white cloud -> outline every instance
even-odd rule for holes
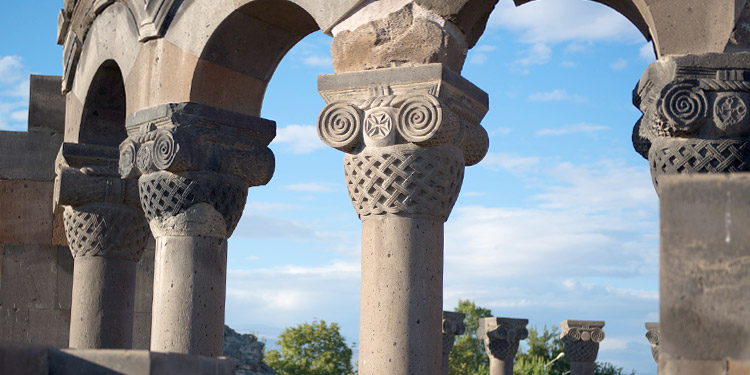
[[[609,130],[610,128],[606,126],[595,125],[591,124],[582,123],[575,125],[557,128],[547,128],[538,130],[536,133],[537,136],[562,135],[574,134],[579,133],[591,133],[605,130]]]
[[[561,68],[562,67],[569,68],[574,68],[578,66],[578,63],[577,63],[573,61],[564,61],[560,63]]]
[[[305,65],[315,67],[332,67],[332,58],[329,56],[311,55],[302,58],[302,61]]]
[[[0,130],[5,130],[22,131],[26,126],[27,120],[29,89],[29,82],[28,78],[24,79],[26,69],[22,62],[21,58],[17,56],[6,56],[0,58]]]
[[[549,61],[551,57],[552,51],[546,44],[542,43],[534,43],[530,48],[523,52],[523,57],[513,62],[518,65],[523,66],[541,65],[545,64]]]
[[[502,27],[520,33],[520,38],[523,42],[532,43],[545,43],[599,41],[623,41],[632,42],[643,38],[637,29],[625,17],[608,7],[591,2],[578,0],[537,0],[518,7],[514,6],[512,1],[501,1],[490,17],[489,25],[495,27]]]
[[[22,71],[24,68],[21,57],[16,56],[7,56],[0,58],[0,83],[6,84],[16,82],[22,78]]]
[[[510,153],[488,153],[479,165],[495,171],[505,170],[514,173],[524,173],[538,165],[541,160],[537,157],[523,157]]]
[[[610,68],[613,70],[621,70],[625,69],[628,65],[628,61],[622,58],[620,58],[614,62],[610,65]]]
[[[488,56],[485,54],[478,53],[474,54],[470,54],[468,58],[468,62],[472,64],[478,65],[482,65],[488,61]]]
[[[547,92],[539,92],[531,94],[528,99],[531,102],[541,102],[564,101],[573,101],[579,103],[583,103],[588,101],[588,99],[581,96],[580,95],[570,94],[564,89],[557,89]]]
[[[335,184],[329,183],[303,183],[299,184],[295,184],[284,186],[283,189],[297,192],[312,193],[324,193],[336,191]]]
[[[316,127],[311,125],[289,125],[285,127],[278,129],[276,137],[272,143],[272,145],[277,144],[282,144],[286,145],[285,151],[286,150],[294,154],[307,154],[324,148],[327,146],[318,138]]]
[[[645,44],[639,49],[639,56],[643,59],[647,61],[655,61],[656,57],[653,45],[653,42],[649,42]]]

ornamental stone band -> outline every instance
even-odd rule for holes
[[[513,375],[513,369],[514,359],[517,352],[520,340],[525,340],[528,336],[528,331],[526,327],[528,323],[528,319],[500,318],[492,318],[480,318],[477,333],[477,337],[484,342],[486,351],[490,360],[490,375]]]
[[[563,341],[565,354],[571,362],[571,375],[594,375],[594,366],[599,348],[599,343],[604,340],[605,335],[602,329],[605,325],[605,321],[595,321],[568,320],[561,322],[561,331],[560,339]]]
[[[131,349],[132,343],[136,278],[136,266],[143,252],[149,236],[147,224],[138,202],[137,183],[121,180],[116,170],[118,153],[116,148],[91,145],[64,143],[57,158],[54,191],[54,205],[56,210],[63,210],[63,219],[67,240],[74,259],[74,267],[69,344],[71,348],[92,349],[98,348]]]
[[[138,179],[140,202],[156,240],[156,249],[151,350],[213,356],[222,355],[226,285],[227,241],[239,221],[246,202],[248,187],[266,184],[272,177],[275,163],[273,154],[267,146],[275,136],[275,123],[256,117],[191,103],[173,103],[144,110],[127,118],[128,139],[121,144],[119,170],[123,178]]]
[[[443,264],[443,228],[458,197],[463,179],[465,166],[477,164],[486,154],[489,146],[488,134],[479,123],[488,110],[488,95],[441,63],[418,66],[326,75],[319,77],[319,92],[327,104],[318,118],[318,134],[324,143],[345,153],[344,160],[345,179],[352,204],[362,223],[362,276],[360,334],[360,374],[365,375],[432,375],[440,373],[443,361],[440,356]],[[404,296],[403,289],[411,292]]]
[[[651,346],[652,355],[656,363],[658,364],[659,358],[660,331],[658,322],[648,322],[644,324],[647,331],[645,336]]]
[[[442,342],[442,375],[448,375],[449,371],[449,356],[455,342],[456,337],[465,333],[466,326],[464,322],[465,314],[455,312],[443,311]]]

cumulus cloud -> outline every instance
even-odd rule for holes
[[[305,65],[315,67],[332,67],[332,58],[329,56],[309,55],[302,58],[302,61]]]
[[[288,126],[278,129],[276,138],[273,140],[272,145],[284,145],[283,150],[293,154],[308,154],[326,147],[324,143],[318,138],[316,127],[311,125],[288,125]]]
[[[622,58],[620,58],[614,62],[609,67],[613,70],[621,70],[625,69],[628,65],[628,61]]]
[[[17,56],[6,56],[0,58],[0,130],[24,130],[27,120],[29,89],[29,83],[28,76],[25,72],[26,68],[23,64],[22,59]]]
[[[547,128],[541,129],[536,132],[536,135],[540,136],[563,135],[573,134],[580,133],[592,133],[600,131],[609,130],[610,128],[606,126],[595,125],[591,124],[582,123],[579,124],[557,128]]]
[[[588,101],[588,99],[579,95],[570,94],[564,89],[556,89],[551,91],[545,92],[539,92],[531,94],[528,99],[531,102],[543,102],[566,101],[573,101],[579,103],[583,103]]]
[[[525,173],[539,164],[540,160],[538,157],[525,157],[510,153],[488,153],[479,165],[494,171],[507,171],[513,173]]]
[[[547,44],[541,43],[535,43],[522,53],[522,57],[516,60],[514,63],[521,66],[526,67],[536,65],[541,65],[546,64],[550,60],[552,52],[551,48]]]
[[[489,25],[495,27],[502,27],[519,33],[522,41],[533,44],[538,43],[581,42],[590,41],[623,41],[630,42],[640,40],[644,37],[638,31],[624,16],[605,6],[586,1],[574,0],[537,0],[516,8],[511,1],[500,2],[490,18]]]

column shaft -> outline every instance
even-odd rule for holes
[[[222,355],[226,286],[227,240],[222,238],[195,236],[161,236],[156,238],[156,248],[154,278],[154,294],[152,316],[151,350],[157,351],[196,354],[215,357]]]
[[[502,360],[490,357],[490,375],[513,375],[513,370],[514,366],[513,359],[507,360]]]
[[[436,354],[441,352],[443,241],[443,221],[432,217],[419,216],[411,218],[394,215],[383,215],[363,219],[361,312],[360,329],[360,357],[359,370],[361,375],[432,375],[441,373],[441,358]]]
[[[571,362],[571,375],[594,375],[594,362]]]
[[[136,262],[122,259],[96,256],[80,256],[75,258],[74,265],[69,346],[73,348],[97,348],[130,349],[132,345],[132,332],[135,291]]]

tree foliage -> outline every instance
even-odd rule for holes
[[[464,334],[456,337],[455,343],[449,357],[449,375],[489,375],[489,359],[485,351],[484,343],[476,337],[476,331],[479,326],[478,319],[492,316],[491,310],[477,306],[474,302],[467,300],[459,300],[458,307],[453,311],[465,314],[465,319],[466,329]]]
[[[282,351],[271,350],[266,353],[265,360],[280,375],[349,375],[354,373],[351,362],[352,350],[347,346],[337,323],[326,324],[326,321],[315,321],[311,324],[306,323],[285,329],[279,336],[277,343]]]

